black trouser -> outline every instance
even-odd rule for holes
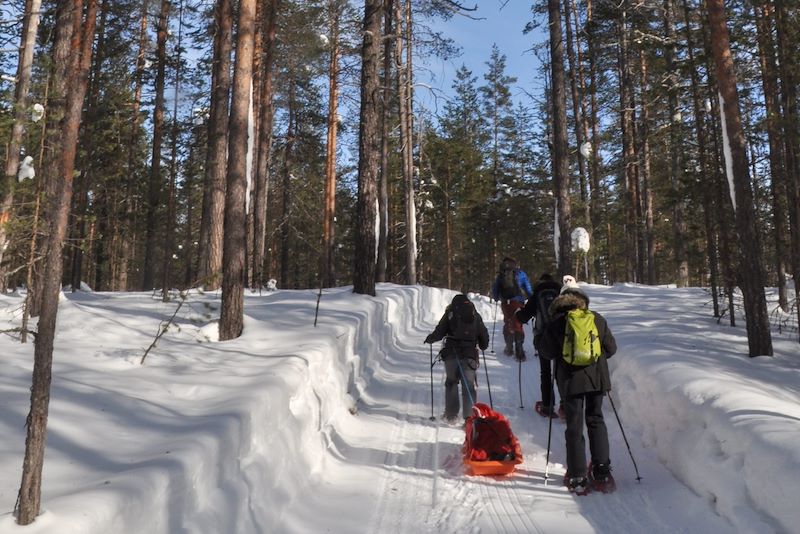
[[[583,430],[584,422],[584,413],[588,435],[592,462],[594,465],[601,464],[609,464],[609,448],[607,430],[603,417],[602,408],[604,393],[600,392],[592,392],[568,397],[562,400],[564,407],[567,428],[565,434],[567,453],[567,472],[570,477],[577,477],[586,476],[587,468],[586,461],[585,442]]]
[[[534,334],[533,343],[539,355],[540,371],[540,379],[541,399],[543,407],[547,408],[548,407],[553,408],[555,405],[555,398],[553,388],[552,361],[544,358],[539,350],[539,342],[541,338],[541,334]]]

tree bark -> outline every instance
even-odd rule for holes
[[[787,230],[784,203],[787,198],[786,183],[784,168],[785,157],[780,122],[780,108],[778,84],[778,69],[775,52],[775,46],[771,31],[771,13],[773,9],[767,1],[753,7],[756,23],[764,100],[765,104],[772,192],[772,200],[775,248],[775,263],[779,301],[779,305],[784,312],[789,312],[786,278],[786,250],[784,240]]]
[[[219,288],[221,279],[223,246],[223,230],[226,193],[226,168],[227,162],[229,98],[231,89],[231,59],[233,18],[232,11],[232,0],[217,0],[215,7],[215,23],[210,112],[208,127],[208,148],[206,158],[204,182],[204,192],[199,251],[200,263],[199,276],[207,290],[215,290]]]
[[[267,203],[269,194],[270,166],[272,150],[274,109],[273,70],[279,0],[270,0],[267,10],[264,16],[262,32],[263,33],[262,68],[260,98],[260,109],[257,164],[256,168],[254,218],[254,237],[252,258],[254,285],[260,288],[264,286],[264,259],[266,244]]]
[[[8,236],[5,224],[10,220],[14,191],[20,159],[20,150],[25,130],[26,115],[28,111],[28,100],[30,88],[33,58],[40,17],[41,0],[26,0],[25,4],[23,25],[16,76],[13,113],[14,117],[11,132],[11,136],[7,146],[7,154],[4,178],[0,190],[0,291],[5,291],[7,283],[3,265],[3,258],[8,242]]]
[[[155,264],[157,233],[157,209],[160,204],[162,189],[161,162],[161,151],[163,136],[166,70],[166,46],[168,27],[168,19],[171,8],[170,0],[161,0],[157,29],[157,35],[155,93],[155,99],[153,115],[153,138],[150,174],[148,183],[145,237],[145,253],[143,269],[143,284],[142,289],[148,291],[154,288],[155,278]]]
[[[679,104],[679,81],[676,74],[677,67],[675,62],[677,42],[674,18],[675,18],[673,0],[664,0],[664,29],[666,37],[666,45],[664,50],[665,66],[667,73],[666,79],[670,119],[669,126],[670,169],[670,183],[673,195],[673,211],[672,217],[674,240],[674,254],[678,287],[687,287],[689,283],[689,269],[687,241],[687,231],[684,215],[684,205],[685,189],[683,185],[683,148],[681,144],[682,133],[681,129],[682,123]]]
[[[630,63],[629,41],[626,3],[622,4],[619,25],[619,55],[620,99],[623,153],[623,174],[625,182],[625,206],[626,281],[638,282],[638,273],[640,264],[637,208],[638,170],[634,130],[635,124],[633,100],[633,84]]]
[[[394,0],[384,0],[384,41],[383,52],[382,93],[380,127],[381,135],[380,158],[380,169],[378,189],[379,228],[377,261],[376,272],[376,279],[379,283],[388,281],[387,273],[388,269],[389,203],[389,148],[390,130],[391,88],[392,42],[388,37],[394,35],[392,23],[394,10]]]
[[[356,234],[353,273],[354,293],[375,295],[375,279],[377,254],[376,245],[376,226],[377,182],[376,177],[380,154],[378,142],[379,136],[378,124],[380,105],[378,64],[380,57],[382,0],[365,0],[365,9],[363,23],[364,30],[361,54],[362,59],[359,146]]]
[[[97,7],[97,0],[88,0],[85,22],[81,24],[83,12],[83,0],[64,0],[58,4],[56,48],[65,45],[64,40],[69,40],[69,64],[68,87],[65,112],[60,134],[62,139],[59,162],[59,172],[47,201],[50,216],[41,313],[39,318],[37,339],[35,344],[33,378],[31,390],[31,408],[26,422],[27,430],[26,447],[21,485],[18,496],[17,521],[21,526],[32,523],[40,511],[41,499],[41,482],[49,406],[54,341],[63,263],[62,250],[67,227],[76,152],[83,103],[86,93],[88,73],[90,68]],[[60,31],[59,24],[69,25],[69,31]],[[64,19],[72,19],[70,24]]]
[[[330,50],[329,75],[329,91],[325,172],[325,189],[323,223],[322,285],[326,287],[332,287],[336,286],[335,265],[335,228],[334,223],[336,199],[336,166],[338,113],[339,37],[339,13],[335,2],[331,0],[329,4],[330,30],[329,42]]]
[[[729,184],[735,212],[735,219],[740,251],[740,284],[743,294],[750,356],[772,355],[773,351],[764,290],[765,274],[762,259],[760,236],[757,227],[743,129],[741,120],[735,74],[723,4],[723,0],[707,0],[707,7],[712,51],[715,63],[723,129],[727,146],[724,151]]]
[[[256,0],[240,0],[230,123],[230,130],[228,147],[229,161],[225,202],[222,295],[222,302],[219,331],[221,341],[240,337],[243,327],[243,309],[245,266],[245,215],[248,131],[254,49]]]
[[[650,124],[647,92],[649,87],[648,72],[648,66],[644,50],[639,50],[641,81],[641,112],[639,133],[640,137],[640,149],[642,186],[644,190],[644,209],[647,268],[647,284],[652,285],[657,284],[657,278],[655,260],[654,206],[651,177]]]
[[[569,192],[569,156],[566,108],[566,92],[564,56],[564,44],[561,25],[561,8],[559,0],[548,0],[549,37],[551,62],[553,125],[553,183],[556,200],[556,211],[557,237],[555,245],[558,275],[568,274],[571,268],[571,204]]]

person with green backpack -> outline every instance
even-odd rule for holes
[[[550,310],[552,319],[544,331],[539,348],[541,356],[555,361],[555,376],[564,407],[566,426],[567,472],[565,476],[565,483],[570,491],[582,495],[594,487],[603,491],[613,487],[610,462],[608,436],[602,410],[604,395],[612,389],[607,361],[617,350],[616,341],[605,319],[600,313],[589,310],[589,297],[582,291],[573,277],[566,275],[560,295],[552,302]],[[591,454],[591,472],[587,472],[584,432],[584,421],[586,426]]]

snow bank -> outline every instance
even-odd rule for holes
[[[600,300],[606,306],[613,293],[623,293],[626,299],[635,298],[640,308],[641,322],[636,329],[631,322],[618,329],[617,336],[621,350],[611,361],[614,394],[620,401],[622,418],[633,434],[640,434],[643,447],[655,448],[662,463],[697,494],[706,497],[718,513],[729,520],[741,532],[761,532],[774,530],[796,531],[800,516],[796,492],[800,460],[800,390],[797,386],[800,371],[796,355],[796,344],[776,339],[776,358],[748,358],[743,330],[718,325],[709,317],[701,315],[706,295],[700,290],[657,290],[621,285],[606,291]],[[621,321],[610,311],[607,315],[613,327]],[[682,298],[666,298],[672,294]]]

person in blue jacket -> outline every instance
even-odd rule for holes
[[[510,257],[505,257],[501,262],[498,274],[492,286],[491,292],[493,299],[500,302],[504,320],[503,332],[505,343],[504,353],[509,356],[514,356],[517,361],[525,361],[526,357],[523,347],[524,339],[524,332],[522,323],[515,317],[515,312],[523,307],[525,302],[533,293],[530,282],[525,272],[518,267],[516,260]]]

